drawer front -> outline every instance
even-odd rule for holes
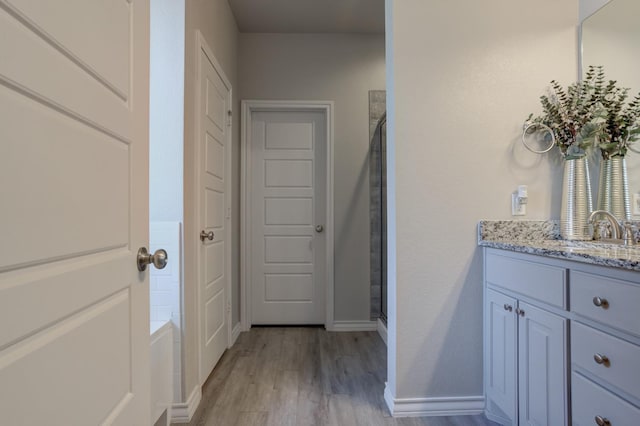
[[[489,252],[486,259],[486,280],[491,285],[501,287],[563,309],[567,309],[566,296],[566,269],[518,259],[514,259]]]
[[[640,306],[640,286],[626,281],[617,280],[606,277],[574,271],[571,271],[570,290],[571,310],[590,319],[595,320],[607,325],[640,336],[640,316],[637,311]]]
[[[625,401],[589,380],[578,374],[572,373],[572,424],[575,426],[591,426],[599,424],[595,421],[597,415],[610,421],[611,426],[638,426],[640,423],[640,409]]]
[[[571,356],[572,364],[585,369],[605,381],[619,388],[640,399],[640,347],[576,322],[572,320],[571,329]],[[596,355],[600,355],[599,363],[595,360]]]

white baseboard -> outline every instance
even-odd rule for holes
[[[387,345],[387,327],[379,317],[377,320],[377,329],[378,333],[386,345]]]
[[[230,347],[234,345],[237,340],[239,336],[242,331],[242,326],[240,322],[238,322],[233,328],[232,330],[231,343]]]
[[[174,403],[171,409],[171,423],[189,423],[191,420],[201,400],[202,396],[202,391],[200,386],[196,386],[191,393],[189,397],[186,402],[182,403]]]
[[[332,325],[329,329],[329,331],[343,332],[362,331],[377,331],[377,321],[334,321]]]
[[[484,413],[484,396],[450,397],[420,398],[394,398],[391,394],[387,386],[384,393],[385,401],[393,417],[416,417],[439,416],[470,415],[475,415]]]

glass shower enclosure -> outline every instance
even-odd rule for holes
[[[371,319],[375,320],[379,317],[386,326],[387,320],[387,218],[386,206],[387,202],[386,179],[386,114],[383,114],[377,124],[370,142],[369,157],[370,203],[370,261],[371,283]]]

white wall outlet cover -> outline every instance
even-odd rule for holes
[[[640,215],[640,193],[636,193],[634,194],[633,195],[633,215]]]
[[[511,204],[512,208],[512,216],[522,216],[526,215],[526,204],[519,203],[518,200],[518,194],[519,193],[515,192],[511,194],[512,196]]]

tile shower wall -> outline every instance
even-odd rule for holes
[[[174,330],[173,335],[174,340],[173,367],[174,401],[180,401],[181,395],[181,326],[182,322],[181,307],[181,287],[182,245],[182,222],[150,222],[150,247],[151,253],[160,248],[166,249],[168,256],[168,262],[165,268],[161,270],[150,268],[150,321],[171,321]]]

